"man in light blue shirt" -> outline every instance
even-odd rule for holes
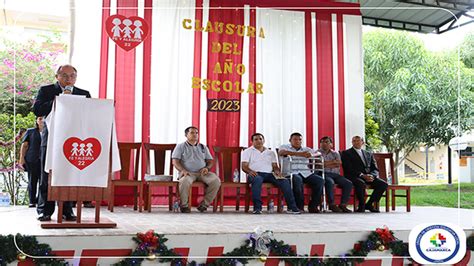
[[[293,175],[292,179],[293,185],[293,194],[294,194],[298,209],[304,210],[304,192],[303,183],[310,184],[312,192],[311,199],[308,206],[308,211],[311,213],[319,213],[320,211],[318,207],[320,205],[324,181],[322,176],[316,174],[311,171],[308,166],[309,160],[308,158],[315,154],[313,150],[307,147],[302,147],[302,135],[299,133],[292,133],[290,137],[290,144],[283,145],[279,147],[279,156],[283,157],[282,164],[283,175],[289,178],[292,173]],[[290,165],[288,156],[292,156],[292,162],[298,162],[298,164],[293,164],[290,172]]]

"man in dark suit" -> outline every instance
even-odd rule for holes
[[[378,177],[378,169],[374,158],[372,154],[362,149],[364,142],[362,137],[358,136],[354,136],[352,139],[352,148],[343,151],[341,157],[343,166],[344,174],[353,184],[355,188],[355,191],[359,204],[357,212],[365,212],[365,210],[369,210],[371,212],[381,212],[374,207],[374,203],[378,203],[384,192],[386,191],[388,184]],[[364,198],[365,194],[366,184],[369,184],[374,190],[366,204]]]
[[[36,116],[42,116],[46,117],[51,112],[52,106],[56,96],[63,94],[83,95],[90,99],[90,92],[74,87],[77,76],[77,70],[71,65],[63,65],[58,68],[56,75],[57,83],[52,84],[41,87],[35,100],[33,107],[33,111]],[[41,137],[42,138],[40,150],[41,158],[41,172],[37,210],[39,215],[38,220],[43,221],[50,221],[55,209],[55,201],[48,201],[48,197],[47,193],[48,189],[48,173],[44,171],[48,137],[48,131],[46,123]],[[66,221],[75,221],[76,217],[72,209],[72,202],[64,202],[63,207],[63,215]]]

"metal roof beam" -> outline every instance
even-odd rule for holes
[[[428,33],[433,31],[437,29],[436,26],[431,25],[423,24],[412,23],[394,20],[376,18],[372,17],[363,17],[363,24],[365,25],[369,25],[379,27],[394,29],[411,31]],[[375,21],[373,22],[375,23],[371,23],[367,21],[366,20],[366,19]],[[394,22],[400,24],[400,26],[394,26]],[[424,27],[429,28],[424,30],[423,30],[422,27]],[[387,24],[382,24],[379,22],[384,22]]]
[[[473,20],[466,22],[454,27],[451,27],[451,26],[444,30],[438,31],[439,34],[449,31],[456,28],[461,27],[463,26],[474,22],[474,20]]]
[[[374,26],[383,28],[392,29],[403,30],[415,32],[420,32],[420,27],[419,25],[418,29],[412,29],[404,27],[404,28],[393,27],[389,26],[381,25],[365,24],[363,25],[367,25]]]
[[[418,6],[433,7],[447,9],[460,12],[467,11],[469,11],[469,6],[465,7],[467,8],[460,9],[456,7],[457,6],[453,3],[454,2],[448,3],[453,5],[453,7],[442,6],[440,5],[428,4],[423,1],[424,2],[420,2],[415,0],[399,0],[396,2],[400,2],[408,4],[416,5]]]
[[[468,6],[472,6],[472,1],[468,1],[464,2],[463,1],[443,0],[438,0],[437,2],[447,3],[450,4],[461,5]]]
[[[363,18],[371,19],[376,20],[385,21],[389,22],[388,21],[399,23],[405,24],[418,25],[425,27],[436,28],[437,26],[438,25],[434,25],[419,23],[415,23],[403,21],[399,20],[387,19],[372,17],[363,16]]]

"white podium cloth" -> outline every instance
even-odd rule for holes
[[[52,170],[51,186],[75,186],[98,187],[107,187],[109,172],[109,155],[111,155],[111,164],[110,171],[114,172],[121,170],[119,152],[117,142],[114,118],[113,100],[95,99],[66,95],[57,96],[52,111],[46,120],[49,132],[45,168],[46,172]]]

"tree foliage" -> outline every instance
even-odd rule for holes
[[[457,130],[464,131],[472,127],[473,103],[474,98],[472,88],[473,70],[465,67],[458,59],[455,54],[450,52],[434,53],[427,51],[420,40],[405,32],[397,31],[377,30],[364,35],[363,41],[364,53],[364,70],[366,91],[373,96],[373,109],[369,111],[373,114],[375,122],[379,125],[379,136],[382,143],[388,150],[396,154],[396,165],[400,164],[399,155],[402,150],[407,154],[421,143],[431,146],[437,144],[447,144],[451,138],[455,136]]]
[[[23,41],[16,41],[11,39],[18,33],[7,32],[7,30],[0,30],[0,141],[4,144],[0,146],[0,177],[2,182],[0,188],[9,192],[12,202],[17,202],[18,204],[27,203],[24,190],[20,190],[20,185],[26,182],[24,172],[13,170],[15,164],[19,159],[20,142],[12,143],[21,131],[34,126],[35,122],[35,117],[31,109],[34,98],[40,86],[54,81],[54,74],[58,65],[57,61],[64,55],[65,46],[61,41],[58,33],[48,36],[36,36],[35,40]]]
[[[27,204],[27,198],[25,193],[20,193],[21,184],[25,184],[27,182],[25,173],[16,168],[15,172],[13,168],[18,161],[20,148],[20,141],[9,144],[0,146],[0,175],[2,179],[4,190],[10,194],[11,202],[15,202],[18,204]],[[0,141],[5,142],[10,142],[15,139],[16,136],[28,128],[34,127],[35,123],[35,115],[30,112],[26,117],[18,113],[15,118],[12,114],[0,114]],[[15,120],[15,127],[13,127],[14,121]]]
[[[375,121],[374,116],[373,97],[370,92],[366,92],[364,96],[364,107],[365,127],[366,145],[368,148],[368,150],[376,150],[380,148],[381,142],[379,134],[379,124]]]
[[[31,110],[32,103],[40,86],[50,83],[54,81],[54,75],[57,65],[57,61],[64,52],[65,45],[58,42],[58,37],[44,37],[37,40],[30,40],[26,42],[17,42],[7,38],[12,35],[6,32],[0,32],[0,72],[2,77],[0,80],[0,113],[13,113],[14,103],[15,103],[16,113],[27,115]]]
[[[472,31],[468,34],[467,34],[463,41],[460,45],[459,50],[461,59],[465,66],[469,68],[474,68],[474,31]]]

